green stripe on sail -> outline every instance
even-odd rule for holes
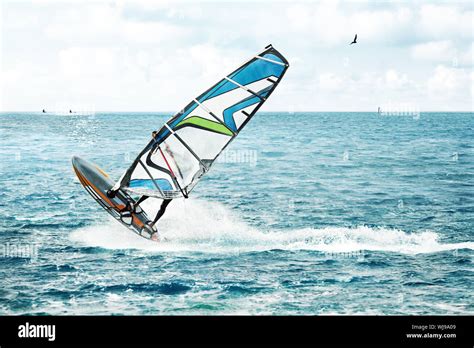
[[[215,132],[226,135],[231,136],[233,135],[231,131],[226,127],[220,123],[197,116],[192,116],[180,122],[176,125],[176,128],[185,125],[195,125],[205,129],[208,129]]]

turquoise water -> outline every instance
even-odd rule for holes
[[[383,116],[371,113],[263,113],[258,114],[230,147],[225,156],[197,186],[190,199],[173,201],[158,227],[166,242],[153,244],[135,235],[110,218],[89,196],[76,179],[70,164],[71,156],[78,155],[97,163],[116,180],[147,142],[153,129],[159,128],[170,115],[162,113],[100,113],[93,116],[71,116],[25,113],[1,113],[0,188],[0,314],[474,314],[473,258],[474,254],[474,115],[467,113],[422,113],[418,119],[408,116]],[[151,201],[149,209],[158,208]]]

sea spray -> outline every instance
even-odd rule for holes
[[[381,251],[408,254],[429,253],[460,249],[474,249],[474,242],[458,243],[443,243],[439,241],[441,235],[432,231],[424,231],[409,233],[395,229],[361,226],[349,228],[343,227],[310,228],[279,230],[260,230],[245,223],[223,204],[196,199],[190,199],[185,202],[177,200],[171,204],[167,213],[158,226],[161,236],[166,239],[158,244],[144,240],[117,224],[113,220],[101,226],[91,226],[74,231],[71,235],[72,241],[85,245],[114,249],[129,248],[160,252],[179,252],[188,251],[208,253],[232,253],[277,250],[309,250],[332,253],[342,253],[362,251]],[[146,202],[151,205],[159,203]]]

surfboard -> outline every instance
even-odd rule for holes
[[[72,164],[75,172],[80,182],[86,190],[97,202],[106,211],[115,219],[138,235],[149,240],[157,241],[157,232],[152,237],[148,232],[148,230],[143,228],[146,223],[150,220],[144,211],[140,209],[131,214],[124,210],[128,202],[135,203],[135,200],[128,194],[122,190],[116,191],[113,199],[107,195],[107,191],[111,189],[115,183],[106,172],[96,165],[84,159],[74,156],[72,159]]]

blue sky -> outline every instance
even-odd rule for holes
[[[286,77],[262,110],[301,111],[357,111],[372,110],[389,105],[425,110],[456,111],[473,111],[473,80],[474,15],[472,2],[433,2],[303,1],[251,1],[239,2],[217,1],[159,1],[3,1],[1,5],[1,90],[0,110],[9,111],[51,110],[65,108],[123,111],[177,111],[239,64],[271,43],[287,57],[291,66]],[[359,44],[348,46],[356,32]]]

